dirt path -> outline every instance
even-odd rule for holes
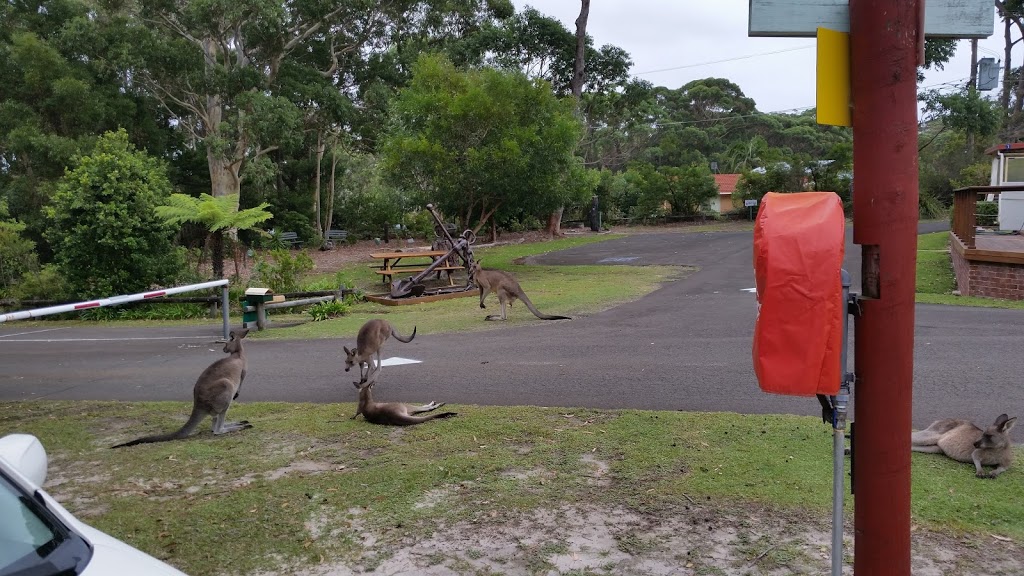
[[[759,575],[828,574],[831,566],[831,518],[801,516],[752,507],[746,510],[717,508],[713,503],[697,503],[674,510],[671,515],[640,514],[624,509],[572,506],[509,518],[483,509],[480,520],[441,528],[429,538],[391,548],[377,545],[378,536],[363,532],[366,551],[360,566],[329,564],[298,572],[302,576],[344,576],[365,573],[394,576],[426,576],[490,574],[539,575]],[[912,538],[912,572],[915,576],[974,575],[1018,575],[1024,572],[1024,550],[1015,544],[992,537],[963,538],[915,529]],[[849,521],[844,547],[844,574],[852,574],[853,538]],[[359,510],[351,516],[352,527],[359,530]],[[443,501],[431,501],[429,506],[444,506]]]

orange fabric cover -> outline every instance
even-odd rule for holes
[[[804,193],[769,193],[764,196],[755,224],[753,257],[758,305],[753,345],[753,364],[761,389],[771,393],[805,396],[817,394],[836,395],[839,389],[843,314],[841,276],[845,245],[845,220],[840,198],[833,192],[808,192]]]

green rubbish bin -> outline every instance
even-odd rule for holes
[[[260,312],[262,308],[262,304],[273,301],[274,297],[273,291],[267,288],[249,288],[240,299],[243,309],[243,328],[248,328],[251,323],[256,323],[258,328],[262,330],[265,320],[260,318]],[[245,311],[247,307],[251,307],[253,311]]]

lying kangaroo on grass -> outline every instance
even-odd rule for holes
[[[985,431],[966,420],[956,419],[945,419],[934,422],[926,429],[912,433],[912,450],[917,452],[940,453],[960,462],[968,463],[973,462],[976,468],[976,478],[994,478],[1008,469],[1012,462],[1014,453],[1008,434],[1015,424],[1016,418],[1008,418],[1007,414],[1001,414]],[[985,472],[982,466],[998,466],[992,472]]]
[[[412,406],[402,403],[375,403],[372,397],[371,390],[377,379],[379,369],[368,375],[367,381],[353,384],[359,389],[359,396],[357,409],[352,419],[356,418],[360,413],[364,415],[365,421],[375,424],[398,426],[406,426],[418,424],[437,418],[448,418],[458,415],[454,412],[446,412],[421,416],[415,415],[422,413],[433,411],[446,404],[431,402],[422,406]]]
[[[198,378],[194,387],[194,401],[192,413],[182,428],[173,433],[143,437],[124,443],[113,446],[115,448],[180,439],[189,436],[207,415],[213,415],[213,434],[218,435],[253,427],[248,421],[232,422],[224,422],[225,415],[233,399],[238,397],[240,387],[246,374],[246,359],[241,341],[248,333],[247,328],[237,332],[231,331],[229,340],[222,350],[230,356],[216,361],[205,369]]]
[[[514,277],[508,272],[496,270],[484,270],[481,266],[481,261],[476,261],[470,269],[469,274],[469,279],[478,286],[480,291],[480,308],[486,308],[484,302],[487,295],[493,291],[497,295],[501,308],[501,315],[487,315],[484,320],[507,320],[506,305],[510,306],[517,299],[521,300],[532,313],[537,317],[544,320],[572,319],[566,316],[542,314],[532,303]]]
[[[381,364],[381,348],[389,336],[394,336],[396,340],[405,343],[411,342],[416,334],[416,326],[408,339],[400,336],[386,320],[376,319],[367,322],[361,327],[357,335],[356,347],[351,350],[344,346],[342,347],[346,354],[345,365],[345,372],[349,371],[352,366],[358,364],[360,371],[360,380],[356,384],[365,382],[371,370],[380,370]],[[370,362],[374,354],[376,358],[376,367]],[[365,375],[362,371],[365,364],[367,368]]]

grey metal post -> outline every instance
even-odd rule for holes
[[[833,437],[833,517],[832,540],[832,576],[841,576],[843,563],[844,507],[844,483],[845,431],[851,379],[852,375],[847,372],[849,310],[851,277],[844,268],[841,272],[842,292],[842,301],[841,305],[843,313],[841,354],[840,389],[833,402],[834,408]]]
[[[228,309],[229,305],[229,293],[228,286],[226,283],[222,288],[222,304],[221,302],[223,325],[223,337],[226,342],[229,338],[229,313]]]

